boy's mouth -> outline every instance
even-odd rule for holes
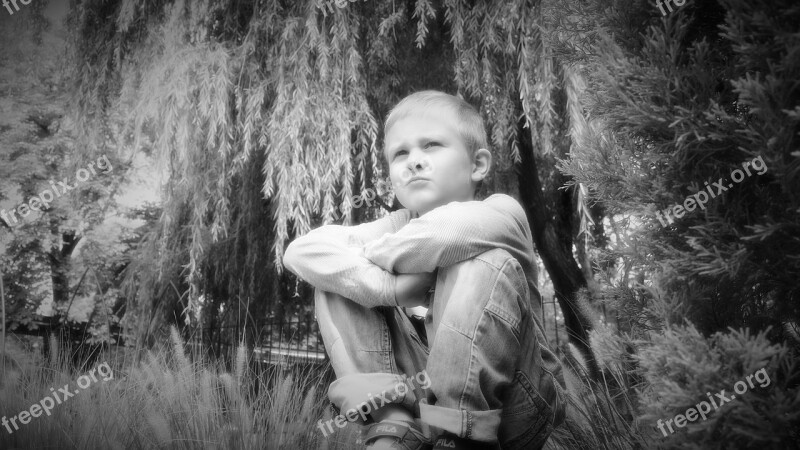
[[[429,181],[431,180],[427,178],[419,176],[413,176],[408,180],[406,184],[409,185],[410,185],[415,182],[422,181],[430,182]]]

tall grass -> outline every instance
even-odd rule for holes
[[[172,449],[319,449],[322,437],[315,425],[318,418],[322,417],[326,404],[321,394],[325,392],[320,374],[313,371],[287,371],[276,369],[258,373],[248,363],[244,345],[238,348],[230,373],[222,363],[208,361],[203,358],[190,358],[184,351],[184,343],[173,328],[170,342],[155,350],[109,362],[114,372],[114,378],[104,382],[101,376],[87,388],[53,408],[51,415],[35,418],[12,433],[0,427],[0,448],[107,449],[167,448]],[[83,373],[76,373],[56,350],[53,357],[43,365],[19,364],[0,381],[0,416],[11,417],[17,415],[64,385],[69,384],[71,392],[77,389],[76,379]],[[101,354],[97,364],[106,362]]]
[[[591,450],[604,449],[623,450],[649,448],[644,438],[632,424],[631,412],[636,401],[633,391],[621,388],[625,384],[618,382],[626,377],[618,368],[611,372],[605,367],[603,383],[589,381],[588,374],[582,366],[565,357],[565,374],[567,405],[565,422],[553,432],[545,448],[549,450]]]
[[[101,355],[94,366],[107,362],[113,369],[114,378],[105,382],[100,379],[53,409],[52,415],[35,418],[12,434],[0,426],[0,449],[34,448],[71,449],[317,449],[331,447],[351,450],[352,429],[342,435],[324,437],[317,426],[317,420],[327,420],[330,416],[324,396],[329,382],[319,371],[275,368],[257,371],[247,357],[247,348],[240,346],[230,361],[210,360],[199,354],[185,354],[183,341],[176,330],[160,347],[115,357],[111,354]],[[545,449],[552,450],[679,448],[660,438],[654,440],[648,433],[653,421],[641,420],[642,402],[640,392],[650,386],[626,358],[626,340],[601,327],[593,335],[592,347],[596,349],[603,376],[601,382],[589,381],[584,369],[567,348],[561,358],[565,363],[566,396],[568,403],[566,422],[554,431]],[[13,417],[66,384],[74,392],[79,375],[52,344],[54,358],[44,362],[14,362],[0,381],[0,416]],[[666,410],[657,417],[670,417],[675,413]],[[19,351],[10,353],[18,358]]]
[[[316,426],[317,420],[329,418],[324,397],[328,384],[319,372],[277,369],[257,371],[248,363],[246,347],[239,346],[228,371],[223,361],[212,362],[197,354],[187,355],[178,332],[173,329],[169,341],[155,350],[127,353],[120,357],[110,354],[101,355],[94,366],[106,362],[113,368],[114,378],[108,381],[99,380],[52,410],[52,415],[35,418],[12,434],[0,427],[0,448],[105,449],[319,449],[333,444],[334,437],[325,438]],[[568,405],[566,422],[555,431],[546,449],[630,449],[646,447],[630,424],[629,404],[635,403],[627,390],[619,389],[623,368],[607,383],[588,383],[580,365],[576,364],[566,371]],[[0,416],[13,417],[67,383],[74,392],[80,372],[75,371],[53,343],[54,354],[50,360],[40,364],[19,362],[0,381]]]

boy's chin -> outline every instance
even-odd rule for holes
[[[421,215],[436,208],[455,201],[467,201],[458,193],[449,193],[424,190],[426,191],[415,192],[410,195],[400,195],[397,197],[401,204],[408,210],[419,213]]]
[[[424,214],[434,209],[447,203],[448,202],[434,201],[418,201],[416,202],[409,202],[409,204],[403,204],[404,207],[409,210],[417,213],[420,215]]]

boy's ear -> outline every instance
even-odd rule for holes
[[[492,159],[491,153],[486,148],[481,148],[476,150],[473,156],[473,171],[471,175],[472,181],[478,182],[486,178],[491,167]]]

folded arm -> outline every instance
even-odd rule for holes
[[[398,300],[395,295],[396,276],[365,258],[363,254],[364,244],[386,233],[393,232],[408,220],[408,211],[398,211],[376,221],[356,226],[326,225],[318,228],[296,239],[287,247],[283,260],[284,266],[299,277],[319,289],[339,294],[367,307],[386,306],[398,306]],[[405,296],[400,296],[401,306],[405,306]],[[401,283],[401,288],[407,283]]]
[[[533,250],[530,230],[524,211],[519,203],[509,195],[495,194],[483,201],[453,202],[434,209],[421,217],[413,220],[397,231],[382,237],[365,245],[364,256],[385,270],[402,273],[431,272],[437,267],[445,267],[479,255],[493,248],[500,248],[506,250],[523,264],[533,261]]]

